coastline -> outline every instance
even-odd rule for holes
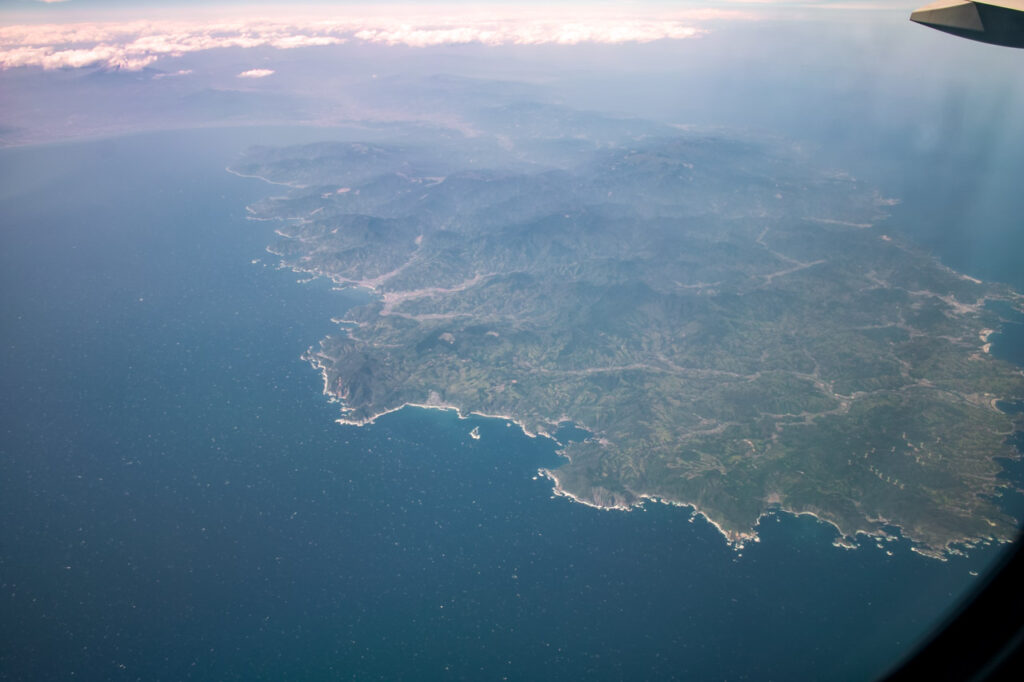
[[[835,522],[814,511],[791,509],[777,503],[759,514],[749,530],[728,530],[694,502],[675,500],[648,493],[634,493],[636,501],[628,503],[601,504],[564,489],[556,469],[546,468],[537,469],[537,474],[551,481],[553,496],[562,497],[596,510],[629,512],[653,503],[688,509],[691,522],[699,517],[716,529],[730,548],[739,553],[750,543],[759,543],[761,539],[758,529],[763,520],[779,514],[795,517],[809,516],[819,523],[832,527],[837,535],[831,544],[838,548],[853,550],[861,548],[858,537],[877,542],[891,542],[903,537],[910,544],[910,550],[922,556],[944,562],[955,556],[965,556],[968,549],[995,544],[1007,544],[1013,541],[993,536],[963,537],[953,538],[940,548],[933,548],[903,534],[903,526],[882,518],[877,520],[879,524],[889,526],[899,531],[899,536],[880,528],[859,528],[848,532]],[[458,406],[449,404],[408,402],[394,408],[381,411],[361,420],[341,417],[335,420],[338,424],[359,427],[372,425],[381,417],[409,408],[432,410],[453,411],[460,420],[477,417],[504,421],[507,425],[514,424],[529,438],[545,437],[559,446],[563,445],[549,433],[542,430],[532,431],[521,421],[510,415],[490,414],[474,411],[464,411]],[[331,394],[325,387],[324,393],[334,402],[342,401]],[[560,457],[569,459],[562,449],[554,451]]]
[[[335,420],[337,424],[359,427],[374,424],[379,418],[402,410],[408,407],[423,409],[447,411],[454,411],[459,419],[464,420],[474,416],[483,418],[501,420],[515,425],[529,438],[545,437],[560,445],[552,435],[542,429],[535,431],[530,430],[523,422],[510,415],[492,414],[474,411],[465,412],[458,406],[445,403],[430,403],[407,402],[392,408],[383,410],[362,419],[347,418],[343,415],[350,409],[342,407],[342,416]],[[301,357],[320,371],[324,385],[323,392],[330,402],[343,404],[343,399],[333,394],[329,389],[326,369],[314,354],[308,352]]]
[[[965,550],[997,544],[1008,544],[1012,541],[994,537],[967,537],[955,538],[939,549],[923,545],[912,538],[903,535],[903,526],[883,520],[878,521],[899,531],[899,536],[882,529],[858,529],[847,533],[836,523],[813,511],[788,509],[781,505],[761,512],[748,531],[727,530],[710,516],[695,503],[675,500],[648,494],[639,494],[635,503],[627,505],[602,505],[583,498],[563,488],[555,470],[543,468],[537,472],[552,481],[554,495],[568,498],[573,501],[595,509],[607,511],[632,511],[650,502],[689,509],[692,521],[699,517],[716,529],[730,547],[739,554],[750,542],[757,543],[761,541],[758,529],[763,520],[779,514],[795,517],[809,516],[819,523],[832,527],[837,535],[831,544],[835,547],[850,550],[860,549],[859,538],[875,541],[881,549],[881,542],[893,542],[902,537],[910,543],[909,550],[930,559],[946,562],[953,556],[968,556]]]
[[[289,182],[282,182],[274,181],[262,176],[253,174],[245,174],[235,170],[229,166],[225,166],[225,171],[240,178],[252,179],[256,179],[272,185],[283,186],[295,189],[303,189],[308,186],[299,183]]]
[[[788,509],[776,502],[759,514],[748,529],[728,530],[693,502],[668,499],[652,493],[629,491],[622,495],[611,494],[612,503],[604,504],[604,495],[599,496],[600,502],[568,491],[563,486],[556,469],[537,470],[552,482],[553,493],[596,509],[628,511],[652,501],[690,509],[692,517],[701,516],[718,530],[729,546],[739,551],[749,542],[759,542],[758,527],[763,519],[776,512],[796,516],[811,515],[816,521],[832,526],[838,534],[833,545],[846,548],[858,547],[857,536],[875,539],[889,539],[891,535],[880,528],[856,528],[847,532],[836,522],[822,517],[820,510]],[[339,424],[359,427],[375,423],[379,418],[407,407],[454,411],[460,420],[474,416],[497,419],[516,425],[529,438],[543,436],[558,444],[557,454],[568,459],[559,442],[542,426],[556,423],[540,417],[535,417],[533,426],[528,426],[526,419],[507,414],[492,414],[465,409],[458,405],[435,400],[433,391],[424,402],[410,401],[357,418],[350,415],[354,410],[346,405],[347,392],[330,390],[327,357],[311,347],[302,357],[322,373],[323,393],[329,401],[341,404],[341,416],[334,421]],[[286,256],[267,247],[268,252],[282,258],[279,268],[287,268],[298,274],[327,278],[337,289],[362,289],[381,303],[380,315],[401,315],[392,311],[396,304],[436,292],[453,293],[472,285],[491,275],[478,273],[473,277],[448,288],[430,287],[405,291],[386,291],[384,283],[409,263],[389,272],[357,280],[285,260]],[[1015,300],[1021,295],[1014,293],[992,292],[982,296],[972,303],[962,303],[952,295],[942,296],[929,290],[911,290],[908,295],[940,299],[956,315],[977,314],[988,300]],[[1010,542],[996,537],[955,537],[940,547],[926,546],[911,538],[903,535],[912,545],[911,549],[919,554],[944,561],[959,552],[955,546],[989,541]],[[258,179],[271,184],[299,188],[306,187],[296,183],[276,182],[261,176],[242,174],[227,167],[228,172],[240,177]],[[988,354],[991,348],[989,338],[996,330],[985,328],[980,330],[981,352]],[[871,524],[888,525],[904,532],[900,525],[881,519],[855,519],[851,525]],[[941,263],[945,270],[975,284],[983,284],[980,280],[959,273]],[[872,226],[812,218],[818,222],[836,223],[859,228]],[[302,239],[294,235],[275,230],[284,239]],[[998,397],[984,402],[997,411]],[[354,330],[342,327],[341,332],[351,338]],[[298,220],[294,218],[265,218],[262,220]],[[353,321],[347,324],[357,327],[366,324]],[[339,325],[347,321],[338,318]]]
[[[810,516],[820,523],[831,526],[837,534],[831,545],[845,549],[859,549],[858,536],[877,541],[892,541],[896,537],[882,529],[862,528],[846,531],[837,523],[814,511],[789,509],[778,502],[758,515],[749,530],[728,530],[693,502],[670,499],[650,493],[629,493],[635,497],[635,501],[606,505],[584,498],[564,488],[555,469],[541,468],[536,473],[552,481],[552,494],[601,511],[632,511],[651,502],[690,509],[691,520],[701,517],[718,531],[728,546],[740,553],[749,542],[760,542],[758,527],[764,519],[774,514],[784,514],[792,516]],[[332,393],[328,384],[327,369],[311,347],[302,357],[321,373],[323,384],[323,394],[332,402],[341,404],[342,416],[334,421],[341,425],[360,427],[374,424],[381,417],[409,408],[449,411],[454,411],[460,420],[476,417],[500,420],[516,426],[529,438],[546,437],[560,447],[554,452],[560,457],[570,460],[557,439],[544,429],[531,430],[525,422],[511,415],[466,411],[457,405],[439,402],[406,402],[393,408],[382,410],[362,419],[349,418],[344,416],[350,409],[344,406],[344,398]],[[968,548],[995,543],[1008,543],[1013,541],[993,536],[963,537],[952,538],[939,548],[931,547],[903,534],[903,526],[885,519],[877,519],[878,523],[896,528],[902,537],[911,543],[910,550],[922,556],[945,562],[952,556],[967,554],[958,545]],[[577,428],[586,429],[574,424]]]

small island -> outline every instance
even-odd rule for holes
[[[984,283],[951,270],[884,227],[891,200],[841,172],[820,168],[786,143],[692,133],[641,121],[615,119],[538,106],[480,113],[473,134],[401,129],[390,143],[336,143],[251,151],[233,165],[234,172],[290,186],[288,192],[250,207],[252,218],[275,221],[279,239],[270,249],[286,267],[374,293],[372,302],[352,310],[307,358],[323,375],[325,393],[340,403],[344,424],[362,425],[406,405],[439,407],[515,421],[529,434],[549,435],[567,421],[591,435],[563,447],[564,465],[544,472],[559,493],[594,507],[628,509],[651,500],[694,507],[737,545],[754,537],[759,517],[773,511],[810,514],[836,526],[847,541],[858,533],[885,535],[897,526],[924,555],[939,556],[975,542],[1013,540],[1018,522],[1000,509],[1000,458],[1020,456],[1009,442],[1021,415],[1001,412],[999,402],[1024,398],[1022,371],[989,353],[988,337],[1001,324],[993,300],[1020,308],[1023,298],[1002,285]]]

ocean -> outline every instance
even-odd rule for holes
[[[761,541],[734,552],[711,525],[683,509],[653,504],[634,512],[598,511],[555,496],[536,469],[558,465],[553,441],[529,437],[503,420],[458,417],[450,412],[406,408],[362,429],[336,425],[337,407],[324,400],[319,375],[300,358],[362,294],[332,291],[323,281],[301,283],[265,252],[273,226],[246,220],[245,206],[277,188],[224,172],[234,155],[253,142],[285,143],[322,137],[326,132],[255,129],[170,132],[0,151],[0,277],[2,281],[0,380],[0,679],[386,679],[866,679],[896,663],[977,582],[1002,550],[988,547],[942,562],[919,556],[902,540],[885,543],[864,539],[854,551],[833,546],[834,529],[810,517],[770,516],[761,523]]]

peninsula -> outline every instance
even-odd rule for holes
[[[859,532],[882,534],[895,525],[924,553],[939,556],[962,543],[1015,538],[1017,523],[998,506],[1000,457],[1018,457],[1008,438],[1020,425],[996,403],[1024,398],[1022,371],[988,353],[988,337],[1001,321],[988,302],[1001,299],[1019,307],[1023,299],[1010,289],[960,275],[890,233],[882,225],[892,201],[841,172],[820,168],[786,143],[690,133],[641,122],[561,114],[537,109],[500,112],[501,129],[478,125],[476,136],[408,131],[391,143],[337,143],[251,151],[233,165],[234,172],[290,186],[286,193],[249,207],[254,218],[276,221],[278,240],[270,248],[284,266],[373,292],[374,301],[350,311],[307,357],[323,375],[325,392],[341,404],[343,424],[364,424],[405,405],[451,406],[461,412],[509,417],[531,434],[549,434],[567,421],[592,435],[564,447],[565,465],[545,472],[559,492],[592,506],[624,509],[652,500],[694,506],[736,544],[751,538],[760,515],[775,510],[814,514],[849,538]],[[572,129],[553,127],[547,117],[571,121]]]

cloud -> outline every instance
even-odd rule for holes
[[[269,69],[251,69],[238,74],[237,77],[242,78],[258,79],[273,75],[276,71]]]
[[[163,57],[176,57],[187,53],[220,48],[250,48],[268,46],[281,49],[338,44],[344,42],[343,38],[333,35],[317,34],[301,27],[269,23],[190,24],[179,22],[158,22],[141,21],[125,23],[103,23],[20,25],[0,27],[0,69],[22,66],[38,66],[47,69],[100,66],[139,70]]]
[[[0,69],[29,66],[51,69],[97,66],[138,70],[162,58],[211,49],[265,47],[287,49],[335,45],[351,41],[417,47],[466,44],[519,45],[602,43],[606,44],[635,43],[690,38],[703,32],[694,21],[740,15],[735,11],[712,10],[684,11],[627,9],[531,8],[490,6],[486,14],[463,7],[436,7],[427,10],[414,8],[407,12],[346,8],[341,16],[310,15],[304,18],[293,12],[256,18],[229,17],[203,21],[149,20],[0,26]]]
[[[167,78],[177,77],[189,75],[193,73],[193,70],[189,69],[166,73],[157,73],[152,77],[156,80]]]
[[[801,9],[824,10],[858,11],[862,10],[869,11],[885,10],[902,12],[909,10],[909,5],[893,0],[721,0],[732,5],[747,5],[762,9],[797,10]],[[920,2],[910,4],[910,6],[917,6],[927,0],[920,0]]]
[[[634,21],[614,24],[593,24],[584,22],[564,23],[535,23],[510,25],[488,24],[473,26],[449,26],[419,27],[405,25],[362,29],[353,34],[355,38],[366,42],[419,47],[477,43],[494,46],[514,44],[518,45],[602,43],[650,42],[655,40],[689,38],[701,32],[693,26]]]

